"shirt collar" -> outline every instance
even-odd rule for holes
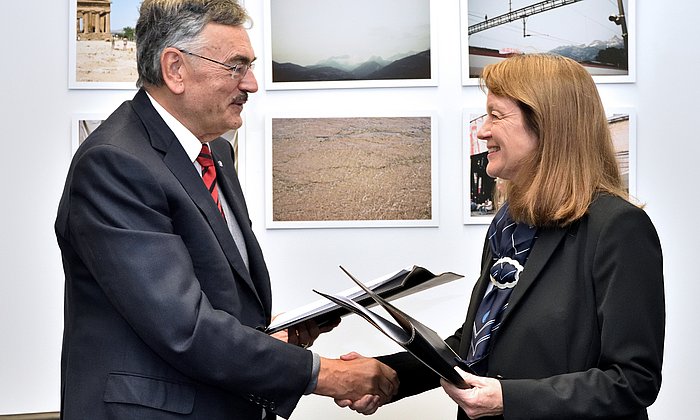
[[[147,92],[146,93],[152,105],[176,137],[189,157],[190,161],[194,163],[200,152],[203,144],[179,121],[173,116],[163,107]]]

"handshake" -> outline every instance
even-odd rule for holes
[[[313,290],[326,299],[320,303],[305,306],[286,315],[268,327],[272,335],[290,343],[306,348],[321,334],[330,331],[340,322],[339,318],[332,320],[333,316],[345,313],[355,313],[366,320],[398,344],[413,354],[420,354],[422,361],[442,377],[461,387],[466,387],[464,380],[453,368],[460,358],[436,333],[389,303],[387,298],[401,296],[417,286],[430,287],[463,277],[453,273],[444,273],[437,276],[422,267],[413,266],[390,275],[384,276],[371,282],[371,288],[357,279],[344,268],[340,267],[357,285],[357,290],[350,289],[333,296]],[[397,374],[391,367],[372,358],[367,358],[353,352],[334,360],[321,358],[316,387],[313,393],[333,397],[337,405],[350,408],[364,414],[373,414],[379,406],[389,401],[398,393],[399,383]],[[389,321],[364,307],[372,303],[379,304],[397,322]],[[322,317],[318,324],[314,317]],[[335,305],[329,307],[327,301]],[[316,355],[316,368],[319,363]]]
[[[386,365],[373,358],[364,357],[353,352],[343,356],[339,359],[331,359],[321,358],[321,368],[319,372],[318,383],[314,393],[334,398],[337,405],[341,407],[348,407],[362,414],[373,414],[380,406],[389,401],[398,392],[399,384],[396,372]]]
[[[397,374],[392,368],[376,359],[362,356],[354,351],[335,359],[320,358],[320,365],[315,394],[332,397],[338,406],[346,407],[365,415],[373,414],[381,406],[397,395],[400,386]],[[457,376],[449,381],[440,378],[440,384],[449,397],[456,402],[469,418],[502,415],[503,411],[502,387],[498,379],[479,376],[465,371],[460,367],[455,367],[454,372]],[[320,334],[332,330],[340,320],[321,329],[312,321],[289,328],[288,332],[272,334],[277,338],[294,345],[305,347],[311,345]],[[459,386],[455,385],[459,378],[463,381]],[[404,390],[401,396],[408,396]]]
[[[313,393],[334,398],[337,405],[341,407],[348,407],[362,414],[372,414],[383,404],[390,401],[399,390],[399,381],[396,373],[393,369],[373,358],[366,357],[354,352],[342,356],[338,359],[320,358],[320,366],[316,388]],[[307,321],[271,335],[283,341],[306,348],[312,345],[318,336],[331,330],[340,323],[340,318],[320,328],[312,321]]]

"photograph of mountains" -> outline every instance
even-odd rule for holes
[[[462,5],[467,4],[468,22],[463,22],[463,41],[468,40],[469,77],[477,78],[485,65],[501,60],[512,54],[531,53],[550,53],[562,55],[578,61],[594,76],[629,76],[629,52],[631,17],[629,6],[630,0],[554,0],[544,1],[522,0],[463,0]]]
[[[269,0],[272,82],[322,82],[388,80],[430,80],[432,76],[430,17],[430,0]]]
[[[349,65],[331,58],[323,62],[314,65],[304,66],[292,63],[279,63],[272,60],[273,82],[324,81],[369,80],[398,79],[430,79],[431,75],[430,60],[430,49],[414,54],[393,60],[380,57],[372,57],[365,62],[355,65]]]

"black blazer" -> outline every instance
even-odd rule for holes
[[[665,314],[661,248],[656,231],[645,212],[619,198],[603,195],[594,201],[585,217],[565,229],[539,229],[538,236],[519,281],[512,294],[500,328],[492,340],[488,376],[501,379],[505,419],[647,419],[646,407],[653,403],[660,389],[664,336]],[[405,352],[379,358],[398,371],[400,383],[398,399],[440,386],[438,377]],[[489,282],[488,273],[491,254],[486,243],[482,260],[482,275],[474,287],[465,323],[447,341],[462,357],[466,357],[475,315]],[[468,418],[460,409],[458,419]]]
[[[55,228],[65,270],[65,319],[61,371],[61,410],[63,419],[260,419],[263,408],[288,418],[309,382],[312,365],[311,352],[281,342],[259,331],[270,322],[271,294],[269,278],[262,252],[252,231],[243,195],[235,172],[232,146],[222,138],[211,142],[212,154],[224,164],[216,170],[221,189],[242,229],[249,257],[250,273],[246,268],[230,233],[200,177],[178,140],[154,109],[144,91],[139,91],[132,101],[125,102],[83,143],[73,158],[59,207]]]

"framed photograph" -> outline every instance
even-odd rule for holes
[[[110,115],[106,113],[102,114],[93,113],[87,114],[77,114],[73,115],[71,128],[72,138],[71,146],[72,154],[76,152],[78,148],[95,129]]]
[[[265,88],[269,90],[287,89],[342,88],[411,86],[437,86],[437,42],[435,14],[431,11],[433,0],[265,0]]]
[[[486,172],[486,167],[488,163],[486,141],[477,138],[477,133],[483,124],[485,116],[485,109],[464,109],[463,115],[463,206],[464,224],[489,224],[494,214],[503,203],[502,181],[491,177]],[[636,196],[636,116],[630,109],[623,108],[619,109],[611,108],[606,113],[617,160],[623,182],[631,196]]]
[[[266,228],[389,227],[413,227],[438,226],[437,134],[435,118],[429,113],[418,112],[413,114],[360,116],[271,116],[266,119]]]
[[[488,224],[502,202],[499,202],[498,191],[497,180],[489,176],[486,172],[486,167],[488,162],[486,142],[477,138],[477,133],[483,124],[486,114],[485,109],[464,109],[463,114],[462,134],[463,142],[462,146],[463,154],[463,211],[465,224]]]
[[[100,126],[109,115],[108,113],[102,114],[93,113],[89,114],[77,114],[73,115],[71,128],[72,138],[72,153],[74,154],[78,148],[95,129]],[[244,192],[245,192],[245,140],[244,124],[240,129],[227,132],[222,136],[230,142],[234,149],[236,170],[238,175],[239,181]]]
[[[617,160],[623,182],[626,186],[629,193],[632,197],[636,196],[637,191],[636,184],[637,177],[636,164],[636,115],[633,109],[627,108],[608,108],[606,113]]]
[[[228,140],[232,145],[234,149],[235,163],[235,169],[244,195],[246,191],[246,157],[246,144],[245,140],[246,136],[246,129],[245,118],[243,119],[244,123],[238,130],[231,130],[221,136]]]
[[[486,65],[498,62],[513,55],[528,53],[552,53],[570,57],[583,65],[598,83],[634,82],[636,77],[635,56],[635,0],[610,1],[606,0],[570,0],[545,2],[536,0],[513,0],[506,2],[495,2],[491,0],[460,0],[462,76],[463,85],[476,85],[481,71]]]
[[[141,0],[69,0],[69,89],[136,89],[137,74],[136,63],[136,49],[134,37],[134,30],[138,17]]]

